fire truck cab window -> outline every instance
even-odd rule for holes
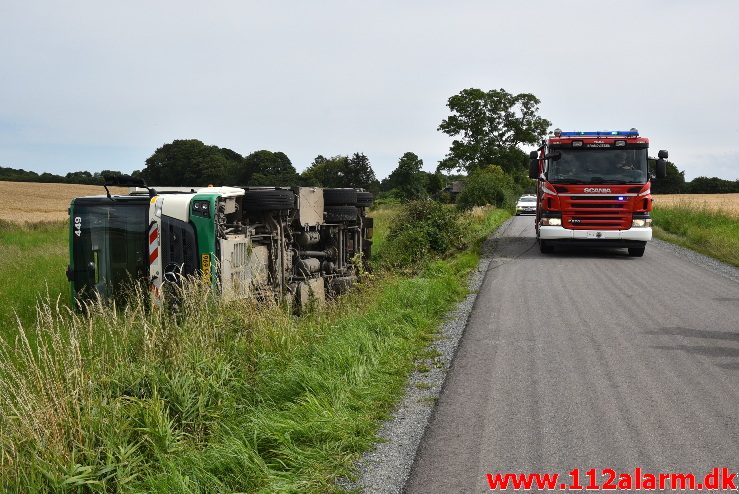
[[[617,149],[609,148],[607,149],[561,149],[561,159],[550,162],[548,170],[548,181],[558,183],[587,183],[642,184],[647,182],[647,149]]]

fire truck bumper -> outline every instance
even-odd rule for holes
[[[652,240],[652,229],[648,227],[633,228],[626,230],[579,230],[567,229],[560,226],[539,226],[539,233],[540,239],[545,240],[580,241],[586,240],[599,241],[606,241],[610,244],[621,243],[627,245],[633,242],[646,242]]]

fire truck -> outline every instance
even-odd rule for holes
[[[627,131],[564,132],[556,128],[537,150],[530,153],[529,177],[538,181],[535,227],[541,253],[552,253],[558,245],[594,247],[627,248],[630,256],[640,257],[644,254],[646,243],[652,239],[652,199],[650,187],[650,177],[652,172],[659,178],[665,177],[668,152],[660,149],[654,171],[649,169],[648,149],[649,141],[633,128]]]

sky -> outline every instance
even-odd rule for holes
[[[464,88],[504,89],[512,93],[533,93],[541,100],[540,115],[564,130],[625,130],[635,127],[651,141],[651,155],[664,148],[689,180],[700,175],[739,180],[739,1],[656,0],[639,2],[410,0],[274,1],[39,1],[3,0],[0,4],[0,166],[63,174],[70,171],[112,169],[127,172],[141,168],[156,148],[175,139],[193,138],[245,154],[261,149],[285,152],[300,172],[318,155],[366,153],[379,179],[390,174],[403,152],[413,151],[423,159],[425,170],[433,171],[448,150],[452,138],[436,130],[448,113],[446,100]]]

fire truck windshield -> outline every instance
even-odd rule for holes
[[[648,180],[647,163],[647,149],[589,148],[560,148],[561,158],[557,160],[550,160],[547,179],[553,183],[621,184],[644,184]]]

